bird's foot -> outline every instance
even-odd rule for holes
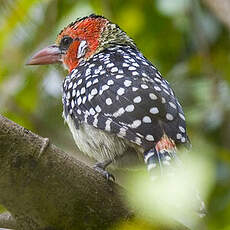
[[[110,161],[111,162],[106,162],[98,163],[93,166],[94,170],[95,170],[105,177],[108,181],[109,180],[115,181],[115,177],[110,173],[106,170],[105,171],[106,166],[107,166],[112,162]]]

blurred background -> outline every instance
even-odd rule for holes
[[[193,147],[189,156],[197,155],[204,164],[208,164],[211,171],[200,181],[204,184],[212,184],[208,190],[206,200],[209,212],[207,219],[207,229],[230,229],[230,86],[230,0],[130,0],[39,0],[0,0],[0,113],[19,124],[44,137],[49,137],[53,143],[68,152],[74,152],[76,148],[70,133],[62,118],[61,88],[63,79],[67,73],[60,65],[48,66],[26,66],[25,64],[31,55],[44,46],[54,43],[57,35],[62,28],[77,18],[91,13],[102,14],[117,24],[132,37],[141,51],[150,61],[156,65],[164,77],[169,81],[185,111],[188,131]],[[206,170],[201,170],[201,174],[206,174]],[[211,174],[212,182],[208,181]]]

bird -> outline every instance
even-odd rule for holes
[[[62,30],[58,35],[55,43],[39,51],[28,61],[27,65],[37,65],[62,63],[69,72],[63,82],[63,116],[79,149],[83,152],[96,160],[95,169],[108,178],[115,178],[105,169],[110,165],[123,165],[127,166],[138,163],[145,163],[152,176],[156,170],[160,169],[160,172],[171,165],[174,160],[178,158],[176,153],[179,146],[190,147],[190,141],[187,134],[185,117],[182,107],[168,81],[164,79],[158,70],[140,51],[133,40],[120,27],[103,16],[93,14],[77,19]],[[200,211],[204,209],[203,202]]]

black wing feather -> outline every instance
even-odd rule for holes
[[[82,62],[79,66],[68,75],[64,82],[63,87],[64,92],[63,99],[65,117],[69,114],[75,119],[77,124],[80,122],[85,122],[95,127],[117,135],[144,147],[145,149],[149,149],[158,142],[164,133],[171,138],[177,143],[185,143],[189,141],[186,133],[186,129],[183,111],[175,96],[175,95],[168,82],[162,78],[160,74],[157,70],[139,51],[129,47],[118,46],[118,47],[109,48],[98,54],[86,62]]]

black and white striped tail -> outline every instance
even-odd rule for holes
[[[159,176],[166,171],[170,170],[172,161],[176,153],[174,150],[162,150],[158,151],[154,148],[152,148],[144,153],[144,160],[147,165],[147,169],[150,174],[152,180],[155,180]]]
[[[176,152],[176,147],[174,142],[166,136],[164,136],[156,145],[156,146],[149,150],[145,151],[144,156],[144,160],[147,166],[147,169],[150,175],[152,181],[153,180],[154,181],[160,178],[162,174],[167,175],[173,176],[175,172],[174,169],[177,166],[175,165],[179,166],[183,165],[179,158],[177,157]],[[191,185],[190,185],[192,190],[194,190],[194,202],[199,204],[199,208],[195,211],[201,218],[205,216],[207,212],[206,210],[204,201],[202,200],[200,195],[198,191]],[[174,162],[178,164],[173,164]]]
[[[170,169],[172,160],[176,155],[176,146],[174,142],[174,141],[167,137],[167,135],[163,135],[163,137],[159,140],[155,146],[149,150],[145,151],[144,156],[144,160],[147,165],[147,168],[151,176],[151,179],[156,179],[158,175],[163,173],[164,169]]]

